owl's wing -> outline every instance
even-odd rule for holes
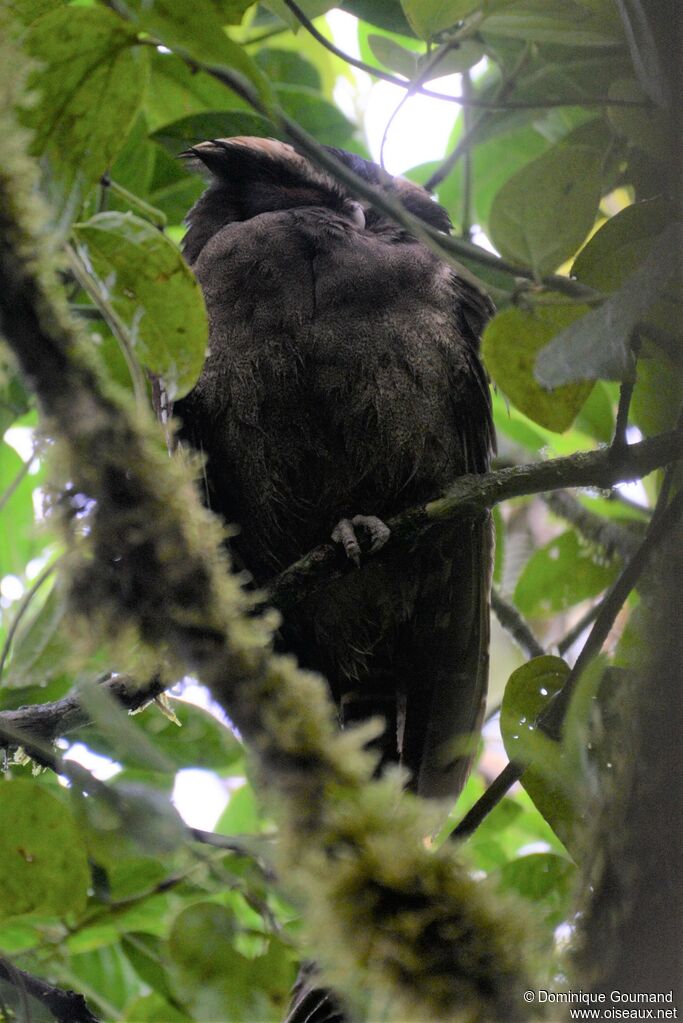
[[[406,640],[407,693],[400,760],[411,772],[414,788],[422,795],[434,797],[455,797],[464,786],[476,747],[484,713],[488,679],[489,621],[493,542],[491,517],[487,514],[476,520],[458,522],[434,543],[427,554],[416,613]],[[480,332],[493,309],[488,300],[478,291],[454,277],[453,285],[462,345],[458,345],[451,369],[452,426],[457,432],[464,455],[465,473],[487,472],[495,442],[488,380],[478,354]]]

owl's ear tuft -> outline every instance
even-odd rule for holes
[[[288,170],[300,172],[301,158],[290,145],[271,138],[237,136],[230,138],[206,140],[179,154],[180,158],[186,160],[198,168],[204,166],[218,181],[230,181],[234,186],[240,181],[252,184],[256,181],[281,181]]]

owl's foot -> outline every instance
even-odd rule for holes
[[[360,565],[361,548],[357,535],[355,526],[361,528],[367,535],[370,541],[370,551],[374,552],[380,549],[387,542],[391,531],[383,521],[375,516],[357,515],[350,519],[341,519],[330,536],[335,543],[341,543],[347,556],[358,566]]]

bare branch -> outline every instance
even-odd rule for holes
[[[92,718],[81,704],[77,689],[59,700],[41,704],[28,705],[15,710],[0,711],[0,722],[33,742],[49,743],[70,732],[92,724]],[[137,710],[161,694],[166,688],[157,676],[142,686],[126,675],[117,675],[104,678],[99,684],[127,710]],[[0,738],[0,748],[8,749],[19,744],[7,734]]]
[[[546,652],[533,633],[530,627],[516,608],[502,597],[498,590],[494,586],[491,596],[491,606],[501,625],[512,637],[525,654],[531,658],[541,656]]]

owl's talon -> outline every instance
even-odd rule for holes
[[[374,552],[380,549],[387,541],[390,535],[390,530],[382,520],[375,516],[356,515],[351,519],[341,519],[330,536],[335,543],[341,543],[347,556],[358,568],[360,564],[361,547],[356,534],[356,527],[362,528],[368,535],[371,542],[369,550]]]

